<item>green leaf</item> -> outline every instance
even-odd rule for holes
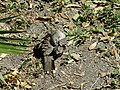
[[[0,48],[0,53],[1,53],[14,54],[19,54],[27,52],[28,50],[15,49],[12,49]]]
[[[13,6],[9,7],[11,6],[7,6],[6,8],[5,6],[5,9],[0,10],[0,13],[4,13],[8,11],[8,10],[12,10],[13,8]]]
[[[59,13],[62,9],[64,6],[65,5],[61,5],[58,7],[54,8],[54,10],[53,11],[57,13]]]
[[[19,47],[20,48],[24,48],[29,47],[25,45],[21,45],[9,43],[0,42],[0,47],[5,48],[3,47],[7,48],[11,48],[9,47],[14,48]]]
[[[8,30],[10,31],[5,30],[1,30],[3,31],[0,31],[0,34],[7,34],[14,33],[18,33],[27,32],[25,31],[20,30],[18,31],[16,30],[12,31]]]
[[[17,38],[13,38],[1,37],[0,35],[0,41],[4,41],[2,40],[6,41],[17,42],[22,42],[31,41],[29,39],[25,39]]]
[[[0,53],[3,53],[12,54],[10,53],[15,54],[25,53],[27,51],[29,50],[25,50],[25,46],[20,45],[18,46],[13,46],[9,44],[1,44],[0,42]]]
[[[0,80],[5,84],[7,84],[1,72],[0,73]]]
[[[24,45],[19,45],[15,44],[7,43],[0,42],[0,53],[5,53],[12,54],[10,53],[14,54],[18,54],[23,53],[27,51],[29,51],[24,49],[27,49],[25,48],[29,46]]]
[[[16,16],[11,16],[13,17],[9,17],[1,19],[0,18],[0,22],[4,22],[13,18],[18,17]]]

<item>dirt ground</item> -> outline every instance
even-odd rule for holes
[[[103,72],[108,72],[111,70],[112,66],[110,62],[110,61],[114,59],[111,59],[107,57],[103,58],[98,56],[95,51],[89,51],[88,48],[90,44],[88,41],[83,44],[82,44],[78,47],[71,47],[73,46],[67,47],[67,49],[63,55],[62,57],[55,61],[56,67],[56,72],[52,75],[44,75],[44,73],[39,72],[41,71],[36,70],[36,67],[32,67],[34,70],[30,73],[33,75],[30,75],[29,77],[30,72],[28,72],[29,74],[25,74],[25,76],[23,76],[25,79],[31,82],[31,81],[35,83],[35,85],[32,90],[91,90],[94,88],[103,86],[105,83],[104,78],[101,78],[100,73]],[[26,55],[8,55],[7,57],[1,60],[0,61],[0,66],[3,66],[9,68],[19,67],[20,66],[22,62],[21,60],[22,58],[28,56]],[[74,53],[80,53],[81,55],[81,57],[76,61],[72,60],[71,62],[67,63],[65,63],[66,55],[67,51],[70,50],[70,53],[76,52]],[[104,90],[110,90],[112,89],[108,89],[104,88],[106,89],[101,89]],[[24,70],[26,71],[22,73],[26,73],[27,71],[28,70]],[[36,75],[37,74],[39,75]]]
[[[115,58],[111,56],[112,57],[110,57],[106,55],[110,53],[100,53],[99,51],[95,50],[91,50],[91,51],[88,49],[91,44],[97,40],[97,35],[94,39],[90,40],[90,38],[86,39],[84,42],[77,46],[73,45],[68,45],[69,41],[69,40],[66,39],[65,45],[66,43],[66,49],[63,55],[58,59],[55,62],[56,69],[53,75],[45,74],[44,73],[41,67],[42,67],[40,62],[41,61],[36,59],[31,55],[33,54],[8,55],[0,61],[0,66],[2,66],[8,68],[20,68],[19,70],[23,73],[22,74],[21,78],[24,79],[32,85],[32,89],[29,90],[94,90],[92,89],[99,90],[111,90],[113,89],[106,88],[106,79],[103,74],[105,74],[109,73],[112,69],[112,63],[111,63]],[[55,22],[47,21],[42,21],[42,22],[39,20],[34,22],[27,30],[27,35],[25,32],[25,34],[31,38],[37,38],[38,41],[33,41],[32,44],[35,45],[38,43],[42,36],[44,36],[44,32],[48,31],[52,29],[56,30],[58,29],[65,33],[66,24],[72,19],[67,20],[58,16],[55,17],[59,20]],[[50,3],[49,3],[42,1],[42,3],[44,6],[43,10],[39,11],[40,10],[36,10],[32,9],[28,11],[30,12],[25,12],[26,15],[27,13],[34,18],[41,16],[52,16],[53,13],[49,10],[50,8]],[[68,14],[68,16],[70,16],[74,13],[78,12],[79,8],[68,8],[62,11],[66,11],[64,13]],[[74,58],[69,58],[69,54],[70,55],[73,54],[79,55],[79,57],[75,56],[79,59],[77,60],[73,57]],[[30,58],[27,63],[21,68],[20,67],[25,61],[26,58]],[[32,51],[33,47],[31,47],[31,53]],[[109,46],[109,44],[106,44],[106,46]],[[24,89],[22,90],[26,90],[28,89]],[[97,88],[99,89],[94,89]],[[18,89],[21,90],[23,89]]]

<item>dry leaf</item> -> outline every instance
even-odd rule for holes
[[[100,40],[102,41],[110,39],[109,38],[108,33],[106,32],[102,32],[102,33],[104,37],[103,36]]]
[[[69,46],[73,44],[74,40],[69,40],[71,41],[68,41],[67,45]]]
[[[54,20],[56,23],[59,22],[59,15],[57,14],[54,15]]]
[[[101,77],[104,77],[110,74],[109,72],[101,72],[99,73]]]
[[[70,63],[71,63],[75,60],[72,59],[67,62]]]
[[[16,75],[15,76],[19,74],[18,69],[16,68],[10,69],[14,72],[12,72],[12,75]]]
[[[91,50],[95,49],[95,48],[97,45],[98,41],[95,42],[89,46],[89,50]]]
[[[10,84],[15,84],[17,82],[17,78],[13,77],[8,81]]]
[[[85,87],[83,86],[88,82],[83,82],[80,84],[81,88]]]
[[[28,84],[24,87],[27,88],[29,89],[33,87],[32,86]]]
[[[111,51],[111,54],[115,56],[116,60],[120,60],[120,57],[118,53],[117,54],[117,49],[114,45]]]
[[[73,30],[76,25],[72,22],[69,22],[68,26],[70,30]]]
[[[98,12],[103,10],[105,8],[103,7],[98,7],[94,9],[94,13],[98,13]]]
[[[102,33],[104,37],[108,37],[108,33],[106,32],[102,32]]]
[[[33,6],[33,4],[31,2],[29,8],[32,8]]]
[[[24,82],[21,82],[20,86],[21,84],[21,87],[25,87],[28,83],[26,81],[22,81]]]
[[[0,58],[0,60],[7,56],[9,54],[1,53]]]
[[[74,18],[72,19],[76,21],[79,17],[80,15],[79,14],[75,14],[72,18]]]
[[[70,85],[74,85],[74,82],[72,81],[69,82]]]
[[[92,3],[90,5],[91,10],[92,9],[93,9],[97,7],[97,5]]]
[[[81,0],[82,4],[85,4],[86,0]]]
[[[19,88],[18,87],[14,87],[14,90],[19,90]]]
[[[118,29],[118,32],[120,32],[120,26]]]
[[[90,42],[93,38],[93,36],[90,36]]]
[[[64,15],[66,14],[62,11],[60,14],[61,17],[68,20],[69,19],[67,15]]]
[[[82,25],[82,27],[88,27],[89,25],[89,23],[87,22],[83,22]]]
[[[107,35],[112,36],[117,36],[119,34],[116,32],[111,32],[113,31],[109,32],[109,34]]]
[[[78,76],[82,76],[81,77],[85,75],[85,72],[81,72],[83,73],[74,73],[74,75]]]
[[[76,4],[68,4],[68,5],[64,7],[68,8],[81,8],[81,6]]]
[[[1,4],[0,6],[0,10],[6,9],[5,8],[5,6],[4,8]]]
[[[61,73],[66,76],[69,77],[69,75],[62,70],[61,69]]]
[[[37,18],[35,18],[35,20],[44,21],[51,21],[51,17],[47,16],[40,16]]]
[[[101,37],[100,40],[101,41],[109,40],[109,36],[107,37]]]
[[[80,60],[80,55],[75,53],[73,53],[72,52],[71,57],[76,60]]]
[[[4,78],[7,79],[10,77],[12,77],[12,75],[10,74],[6,74],[5,73]]]
[[[20,81],[18,80],[17,79],[16,86],[19,86],[20,85]]]
[[[114,46],[111,51],[111,53],[114,57],[116,52],[117,54],[116,48]]]

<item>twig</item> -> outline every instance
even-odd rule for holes
[[[57,87],[63,86],[67,83],[62,83],[60,84],[59,84],[52,86],[46,90],[52,90]]]
[[[90,90],[92,90],[93,87],[97,82],[100,78],[101,77],[98,77],[95,82],[91,85]]]

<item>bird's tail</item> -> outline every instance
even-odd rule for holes
[[[43,64],[43,68],[46,74],[47,73],[52,73],[53,71],[54,69],[55,71],[55,65],[54,60],[52,56],[45,56],[44,59]]]

